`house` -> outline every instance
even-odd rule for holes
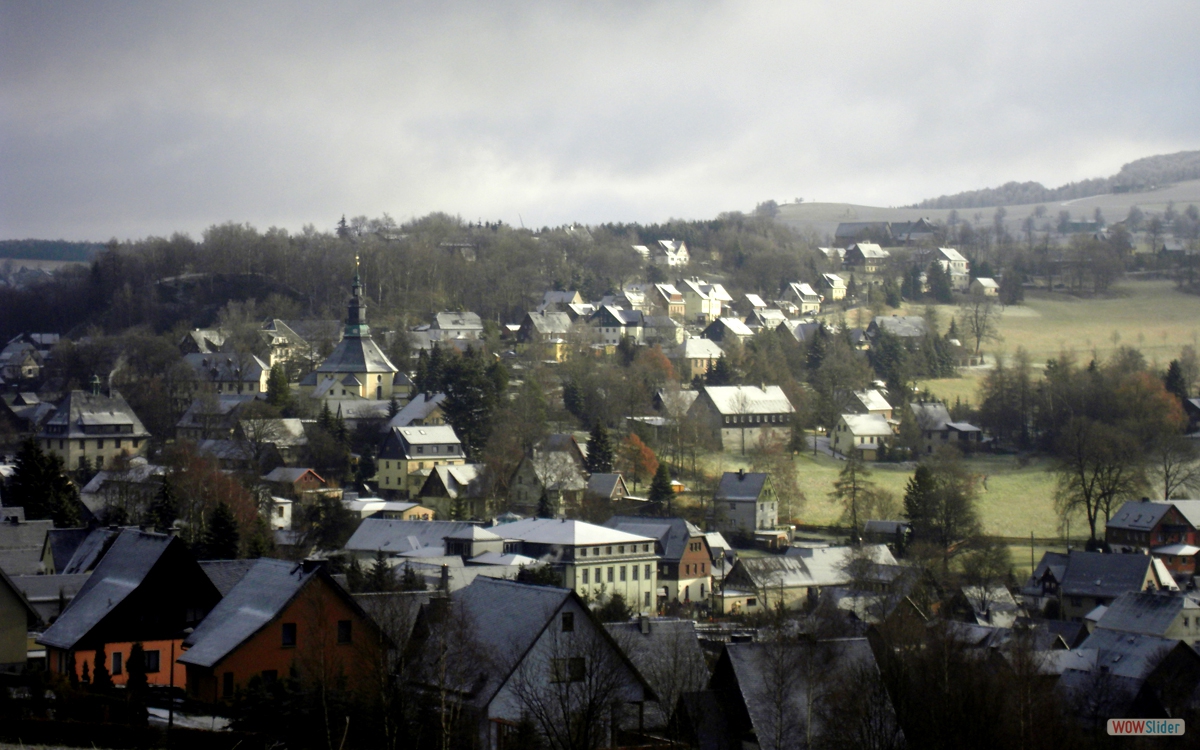
[[[785,294],[784,301],[795,307],[797,312],[802,316],[819,313],[823,298],[810,284],[801,282],[793,282],[788,284]]]
[[[847,457],[857,454],[862,460],[873,461],[879,459],[880,451],[890,446],[894,438],[894,432],[887,418],[879,414],[870,413],[866,414],[842,414],[830,434],[830,439],[833,450]]]
[[[624,339],[628,337],[636,344],[642,344],[645,340],[645,316],[641,311],[620,309],[610,306],[606,306],[599,309],[591,319],[591,324],[597,331],[599,342],[608,345],[617,345]]]
[[[347,316],[342,339],[327,358],[311,373],[300,381],[301,390],[311,396],[316,395],[325,399],[350,396],[379,401],[389,401],[393,395],[398,368],[389,360],[372,337],[366,318],[366,307],[361,278],[357,270],[352,285],[352,295],[348,302]]]
[[[446,393],[418,393],[388,421],[385,429],[389,430],[401,427],[445,425],[445,415],[442,407],[446,397]]]
[[[140,518],[160,493],[166,471],[165,467],[148,463],[144,458],[139,457],[130,461],[126,468],[98,471],[80,491],[80,500],[96,519],[107,521],[115,509],[118,518]]]
[[[723,350],[718,346],[716,342],[708,338],[690,337],[680,345],[668,353],[668,357],[672,362],[679,377],[685,382],[691,381],[698,376],[703,377],[716,363],[724,354]]]
[[[855,413],[880,415],[889,420],[893,418],[893,408],[879,389],[867,389],[853,392],[853,398],[849,400],[849,410]]]
[[[790,320],[780,324],[777,330],[781,329],[793,336],[796,341],[802,343],[810,341],[824,328],[824,324],[817,321],[809,319],[810,320]]]
[[[891,316],[876,316],[866,330],[866,336],[873,344],[880,331],[884,331],[905,341],[919,342],[928,336],[929,330],[925,320],[919,316],[905,316],[893,315]]]
[[[431,342],[444,342],[454,340],[478,340],[483,338],[483,324],[479,315],[473,312],[442,312],[436,314],[427,331]]]
[[[105,654],[114,684],[123,685],[129,677],[123,667],[135,642],[144,644],[147,679],[153,685],[186,685],[186,672],[181,665],[172,665],[170,654],[181,654],[185,629],[199,625],[222,597],[180,538],[125,528],[120,532],[68,608],[36,641],[46,647],[48,668],[59,674],[82,673],[84,663],[94,667],[97,652]]]
[[[681,344],[687,336],[686,328],[675,319],[665,315],[649,315],[644,318],[645,338],[645,343],[649,345],[657,344],[662,346],[671,347]]]
[[[744,343],[754,337],[754,331],[741,321],[735,318],[722,317],[714,321],[703,330],[701,337],[720,343],[728,344],[733,342]]]
[[[470,538],[473,543],[464,549],[461,545],[452,553],[474,557],[488,551],[500,553],[506,552],[504,538],[475,524],[459,521],[433,520],[423,521],[368,518],[363,520],[344,546],[343,550],[366,565],[382,552],[391,565],[395,565],[407,558],[445,556],[449,553],[446,540]],[[475,530],[487,531],[487,535],[477,536]]]
[[[605,623],[605,627],[625,654],[647,681],[657,699],[647,706],[643,720],[645,729],[662,731],[667,728],[672,712],[682,696],[691,692],[703,690],[708,683],[710,675],[708,665],[696,629],[696,623],[690,619],[641,616],[634,622]]]
[[[1100,729],[1108,718],[1144,717],[1177,717],[1190,710],[1193,695],[1200,681],[1200,656],[1188,645],[1179,640],[1145,635],[1132,635],[1119,631],[1097,628],[1073,653],[1080,657],[1069,661],[1056,686],[1066,705],[1074,710],[1083,722],[1101,722],[1089,728]]]
[[[891,223],[891,235],[897,243],[903,245],[913,245],[931,241],[935,238],[938,229],[936,224],[927,218],[921,218],[915,221]]]
[[[28,657],[27,635],[42,619],[23,593],[4,570],[0,567],[0,673],[24,671]]]
[[[842,301],[846,296],[847,286],[845,280],[838,275],[831,273],[821,274],[817,282],[818,290],[823,293],[825,298],[835,302]]]
[[[683,287],[682,292],[685,308],[684,315],[687,321],[706,325],[716,320],[722,316],[723,304],[733,302],[732,298],[720,284],[712,284],[694,277],[682,282]]]
[[[772,331],[787,322],[788,318],[782,310],[776,308],[756,307],[744,320],[745,324],[755,333],[763,330]]]
[[[628,712],[639,716],[643,704],[656,695],[578,594],[572,590],[477,577],[473,584],[453,594],[448,605],[423,607],[413,631],[412,650],[413,669],[404,690],[417,695],[440,695],[461,705],[453,746],[497,750],[512,746],[522,720],[537,712],[536,728],[542,734],[571,726],[573,717],[583,711],[596,722],[595,746],[615,747],[618,717]],[[434,659],[435,654],[447,654],[450,658]]]
[[[915,403],[910,403],[909,407],[921,431],[922,438],[921,453],[931,454],[941,445],[954,445],[964,452],[969,452],[978,448],[982,442],[982,433],[981,429],[969,423],[952,421],[945,405],[937,402],[920,401]]]
[[[46,531],[42,559],[48,561],[50,566],[45,572],[51,576],[64,570],[76,551],[89,534],[91,530],[85,527],[78,528],[51,528]]]
[[[114,390],[102,391],[98,377],[94,376],[91,391],[72,391],[60,402],[56,411],[43,425],[38,437],[42,449],[60,457],[69,470],[82,467],[86,464],[97,469],[112,465],[114,461],[144,454],[150,434],[119,392]]]
[[[309,442],[302,420],[295,418],[253,418],[239,420],[236,431],[236,438],[259,451],[266,449],[275,452],[284,464],[293,465],[303,457],[303,452]]]
[[[669,317],[680,319],[686,317],[686,302],[682,293],[673,284],[655,284],[650,297],[650,304],[657,308],[665,310]]]
[[[713,504],[713,524],[719,531],[750,535],[756,531],[774,529],[778,523],[778,502],[768,474],[756,472],[747,472],[743,468],[737,472],[725,472],[714,495]]]
[[[238,412],[243,408],[257,399],[257,394],[253,393],[238,394],[202,395],[193,400],[176,425],[176,438],[196,442],[209,439],[227,439],[233,436],[238,420]]]
[[[565,291],[552,290],[544,292],[542,303],[537,307],[537,312],[552,311],[564,311],[569,305],[576,305],[584,303],[584,299],[578,291],[573,290]]]
[[[486,479],[486,467],[481,464],[469,464],[447,465],[439,464],[434,467],[416,495],[420,502],[433,510],[438,518],[484,518],[487,512],[488,483]]]
[[[1135,552],[1143,554],[1153,549],[1173,545],[1194,545],[1197,540],[1196,529],[1172,502],[1152,502],[1148,501],[1127,501],[1106,521],[1105,540],[1115,552]]]
[[[954,248],[938,248],[932,254],[933,262],[938,263],[950,278],[951,288],[958,292],[966,292],[971,285],[969,272],[970,264],[965,257]]]
[[[874,274],[882,271],[890,257],[889,253],[877,244],[866,242],[858,242],[847,248],[844,261],[846,266],[860,273],[869,274]]]
[[[600,501],[610,508],[612,503],[618,503],[630,496],[625,482],[621,473],[593,473],[588,478],[585,498]]]
[[[590,600],[620,593],[634,611],[653,611],[657,587],[658,560],[654,538],[571,519],[530,518],[496,527],[494,531],[509,542],[516,541],[515,552],[533,558],[546,560],[562,574],[563,585]]]
[[[690,255],[685,242],[673,240],[660,240],[649,248],[649,261],[651,265],[668,268],[686,266],[690,261]]]
[[[835,241],[839,242],[853,243],[870,237],[886,242],[892,239],[891,223],[887,222],[841,222],[836,229],[834,236]]]
[[[1112,601],[1096,623],[1096,628],[1126,633],[1182,640],[1194,647],[1200,643],[1200,604],[1194,592],[1163,591],[1143,592],[1126,592]]]
[[[812,706],[849,699],[835,697],[839,685],[854,684],[853,699],[860,700],[863,692],[885,693],[878,682],[879,667],[866,637],[815,641],[810,639],[727,643],[715,666],[708,690],[683,696],[678,729],[690,747],[771,749],[823,747],[835,736],[838,742],[849,741],[844,726],[827,726],[820,711],[812,711]],[[871,738],[881,747],[903,747],[903,734],[890,701],[885,698],[878,713],[872,715]],[[866,674],[875,685],[862,683]]]
[[[999,293],[999,284],[992,278],[979,277],[972,281],[969,288],[970,294],[988,297],[998,297]]]
[[[527,313],[521,323],[516,336],[518,342],[535,351],[540,359],[562,362],[567,353],[567,340],[573,322],[569,312],[538,311]]]
[[[261,477],[262,482],[267,485],[272,493],[291,499],[304,501],[317,491],[325,487],[325,480],[310,468],[296,467],[278,467]]]
[[[218,328],[210,329],[203,329],[197,328],[184,334],[177,345],[183,355],[193,354],[210,355],[222,352],[227,334],[226,330]]]
[[[38,614],[41,623],[46,625],[53,624],[71,602],[89,578],[89,574],[56,574],[54,575],[29,575],[12,577],[11,581],[24,595],[28,602]]]
[[[678,518],[658,518],[634,516],[615,516],[603,524],[607,527],[656,540],[655,550],[659,557],[658,570],[659,589],[656,606],[660,611],[669,603],[688,605],[696,603],[707,604],[712,593],[712,557],[704,532],[686,520]]]
[[[1071,551],[1066,554],[1046,552],[1031,577],[1020,590],[1028,606],[1044,609],[1049,601],[1058,600],[1061,619],[1079,622],[1097,607],[1110,605],[1118,596],[1131,591],[1151,591],[1161,589],[1179,589],[1163,562],[1146,555]]]
[[[54,528],[53,520],[25,520],[22,508],[1,507],[2,517],[0,521],[0,569],[12,576],[18,576],[54,573],[54,559],[51,551],[46,544],[48,532]]]
[[[725,577],[721,595],[723,612],[767,612],[781,605],[787,609],[798,609],[814,604],[823,590],[852,585],[885,587],[895,579],[896,560],[885,545],[866,545],[859,548],[839,547],[789,548],[784,556],[740,557]],[[864,582],[855,582],[854,563],[857,556],[873,561]]]
[[[465,458],[461,443],[453,428],[447,424],[419,427],[397,427],[390,430],[381,445],[377,461],[377,471],[374,480],[382,491],[407,497],[420,489],[434,466],[464,464]]]
[[[746,452],[747,447],[754,449],[763,440],[783,440],[789,434],[791,417],[795,409],[779,386],[703,386],[698,397],[689,410],[688,415],[702,421],[723,450]]]
[[[386,675],[387,661],[384,656],[390,645],[375,623],[345,590],[330,577],[322,561],[292,562],[260,558],[182,642],[185,649],[178,660],[185,667],[188,698],[207,703],[230,701],[256,677],[268,682],[293,674],[303,684],[320,684],[336,677],[339,687],[353,695],[377,689],[381,673]]]
[[[845,248],[841,247],[818,247],[817,250],[826,261],[836,264],[839,266],[843,263],[845,255]],[[855,239],[852,237],[848,238],[838,238],[841,239]]]
[[[530,514],[540,511],[561,514],[569,507],[578,507],[582,501],[587,487],[586,475],[581,466],[568,453],[561,451],[535,451],[520,462],[509,486],[509,505],[519,512]]]
[[[37,380],[41,374],[43,366],[43,359],[33,344],[20,340],[8,343],[0,352],[0,381],[11,383],[29,382]]]
[[[186,354],[183,359],[193,370],[196,384],[207,384],[218,394],[265,394],[271,366],[254,354],[230,352],[209,354],[200,353]]]
[[[357,492],[344,492],[341,505],[355,518],[360,520],[368,518],[380,518],[392,520],[414,520],[429,521],[434,519],[434,511],[415,502],[397,501],[390,501],[375,497],[361,497]]]

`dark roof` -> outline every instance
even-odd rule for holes
[[[703,538],[704,534],[700,529],[683,519],[677,518],[653,518],[630,516],[615,516],[603,525],[610,528],[641,536],[653,538],[658,541],[660,556],[665,560],[679,560],[686,551],[689,539],[696,537]]]
[[[107,528],[97,528],[90,531],[78,545],[69,561],[61,568],[56,567],[57,572],[61,574],[75,574],[86,573],[94,569],[109,547],[119,534],[119,530]]]
[[[1112,528],[1142,531],[1148,531],[1154,528],[1173,507],[1170,503],[1162,502],[1152,502],[1126,501],[1106,524],[1106,528]]]
[[[429,547],[443,547],[443,541],[445,537],[465,529],[474,525],[465,522],[451,521],[420,521],[367,518],[360,525],[344,546],[347,551],[369,552],[382,551],[389,554],[397,555],[417,549]]]
[[[1140,591],[1147,574],[1147,570],[1153,560],[1151,556],[1136,554],[1112,554],[1074,551],[1070,553],[1065,573],[1060,583],[1063,594],[1068,596],[1115,597],[1130,591]]]
[[[188,648],[178,660],[183,663],[207,667],[213,667],[244,642],[276,618],[310,580],[319,574],[320,567],[313,567],[305,571],[303,564],[264,558],[253,561],[252,566],[239,581],[183,642]]]
[[[621,473],[595,473],[588,478],[587,491],[604,497],[611,497],[622,478]]]
[[[90,532],[88,528],[65,528],[47,530],[46,541],[49,546],[55,572],[63,571],[72,558],[77,549]]]
[[[200,561],[201,568],[224,598],[244,577],[250,569],[254,567],[257,560],[253,559],[241,559],[239,560],[220,560]]]
[[[138,417],[120,393],[114,390],[108,395],[101,393],[96,394],[78,390],[69,392],[59,405],[53,416],[48,419],[42,427],[42,435],[49,434],[45,431],[52,426],[65,428],[65,432],[54,432],[54,438],[85,438],[84,427],[99,425],[131,425],[131,432],[121,433],[121,437],[134,438],[147,438],[149,434]]]
[[[715,500],[757,500],[763,491],[769,474],[754,472],[724,472],[715,495]]]
[[[322,373],[394,373],[398,371],[371,337],[348,336],[343,338],[316,371]]]
[[[38,639],[39,643],[63,649],[72,649],[133,592],[137,589],[173,545],[182,549],[184,542],[174,537],[131,529],[123,529],[70,605],[53,625]]]
[[[1200,615],[1200,604],[1178,592],[1167,593],[1131,591],[1117,597],[1108,607],[1095,627],[1124,632],[1158,636],[1164,636],[1183,609],[1188,609],[1192,615]]]

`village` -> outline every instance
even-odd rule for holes
[[[339,230],[342,253],[354,258],[342,320],[222,315],[223,325],[179,331],[148,369],[128,342],[25,331],[0,351],[8,461],[0,504],[0,721],[6,739],[154,747],[163,730],[200,747],[307,746],[314,732],[366,747],[908,747],[1001,736],[1020,746],[1088,746],[1110,717],[1193,717],[1200,680],[1200,601],[1193,582],[1200,545],[1200,500],[1187,499],[1198,471],[1188,438],[1200,413],[1193,351],[1159,380],[1131,348],[1084,367],[1063,359],[1046,367],[1052,394],[1009,383],[1023,373],[987,357],[1001,309],[1038,290],[1038,279],[1010,264],[985,277],[960,251],[940,245],[947,228],[925,220],[900,225],[848,224],[812,254],[811,275],[751,291],[700,277],[686,241],[663,239],[627,250],[644,277],[590,302],[579,291],[548,289],[523,317],[500,324],[469,311],[444,311],[402,331],[372,329],[361,244]],[[1058,471],[1062,516],[1091,531],[1086,544],[1051,545],[1018,577],[1008,542],[984,532],[976,500],[989,482],[972,461],[985,453],[1056,451],[1067,444]],[[836,523],[807,524],[796,462],[811,453],[833,463]],[[946,402],[913,384],[983,366],[985,387],[977,406]],[[1064,279],[1114,241],[1089,223],[1058,251]],[[1107,401],[1136,400],[1136,412],[1062,417],[1063,403]],[[908,476],[902,500],[872,482],[872,467]],[[476,245],[465,241],[438,246],[465,269],[476,262]],[[890,298],[954,302],[953,318]],[[1167,469],[1128,458],[1144,450]],[[971,706],[985,694],[998,704],[986,712]]]

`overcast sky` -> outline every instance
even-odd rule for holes
[[[298,230],[308,223],[328,231],[340,216],[389,214],[400,221],[435,210],[526,226],[709,217],[771,198],[895,205],[1014,180],[1038,180],[1049,186],[1112,173],[1136,157],[1200,148],[1200,3],[1190,0],[1109,3],[975,2],[502,2],[76,2],[0,0],[0,238],[125,239],[183,231],[198,237],[205,227],[228,220]]]

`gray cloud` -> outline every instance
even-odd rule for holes
[[[189,231],[228,220],[298,229],[309,221],[327,229],[342,213],[410,217],[435,210],[529,224],[707,217],[773,196],[897,205],[942,193],[1030,178],[1052,184],[1114,172],[1125,160],[1198,146],[1194,123],[1200,114],[1200,57],[1191,52],[1200,5],[1178,0],[1139,7],[1115,3],[1009,4],[845,2],[571,3],[208,3],[182,7],[156,3],[0,4],[0,235],[101,239]]]

